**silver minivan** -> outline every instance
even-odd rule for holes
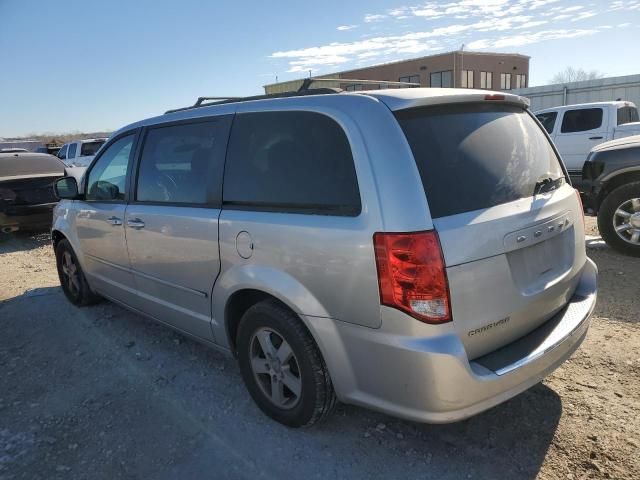
[[[327,416],[338,400],[419,422],[453,422],[481,412],[535,385],[567,359],[584,339],[596,298],[596,266],[586,257],[582,207],[549,136],[529,111],[526,99],[515,95],[475,90],[409,88],[339,93],[327,89],[307,90],[295,94],[198,104],[121,128],[104,144],[79,185],[73,177],[57,181],[56,190],[62,200],[55,209],[52,235],[62,287],[70,302],[84,306],[104,297],[236,356],[249,393],[267,415],[289,426],[308,426]]]

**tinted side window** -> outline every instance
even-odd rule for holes
[[[221,121],[213,120],[211,121],[160,127],[151,129],[146,135],[139,167],[136,201],[195,204],[202,205],[213,203],[211,196],[213,190],[218,191],[221,183],[224,158],[224,149],[226,145],[226,131],[221,133],[219,128]]]
[[[587,109],[569,110],[565,112],[562,123],[561,130],[562,133],[567,133],[587,131],[601,127],[603,116],[603,110],[600,108],[591,108]]]
[[[76,157],[77,145],[78,144],[72,143],[74,144],[70,144],[68,150],[67,158],[72,159]]]
[[[314,213],[353,216],[358,215],[361,209],[360,197],[352,154],[346,135],[337,123],[325,115],[309,112],[262,112],[239,114],[235,118],[229,143],[225,173],[223,195],[224,202],[233,205],[287,212]]]
[[[557,116],[557,112],[548,112],[535,115],[542,124],[547,132],[550,134],[554,131],[553,130]]]
[[[106,151],[102,154],[89,173],[87,184],[87,188],[86,199],[97,201],[111,201],[124,200],[126,191],[126,179],[127,169],[131,156],[135,135],[131,134],[119,139],[109,146]]]

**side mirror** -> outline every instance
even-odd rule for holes
[[[78,197],[78,185],[76,179],[73,177],[65,177],[58,180],[54,183],[54,191],[59,199],[74,199]]]

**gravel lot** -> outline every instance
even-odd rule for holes
[[[571,359],[543,383],[486,413],[452,425],[420,425],[340,404],[331,420],[311,430],[291,430],[273,422],[261,414],[244,389],[235,361],[108,302],[80,310],[67,303],[59,288],[49,236],[20,234],[0,240],[0,463],[0,479],[41,479],[285,478],[428,478],[441,479],[478,478],[525,479],[640,478],[640,260],[621,256],[595,240],[589,240],[589,254],[600,268],[600,297],[587,340]],[[591,233],[597,235],[592,218],[587,220]]]

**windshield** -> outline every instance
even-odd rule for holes
[[[550,187],[541,188],[541,182],[558,185],[557,179],[565,177],[561,165],[546,135],[529,113],[521,108],[500,104],[477,103],[419,108],[398,112],[396,116],[406,136],[417,164],[433,218],[437,218],[490,207],[541,193]]]
[[[91,156],[95,155],[98,150],[105,142],[105,140],[97,140],[99,141],[86,142],[82,143],[81,148],[81,156]]]

